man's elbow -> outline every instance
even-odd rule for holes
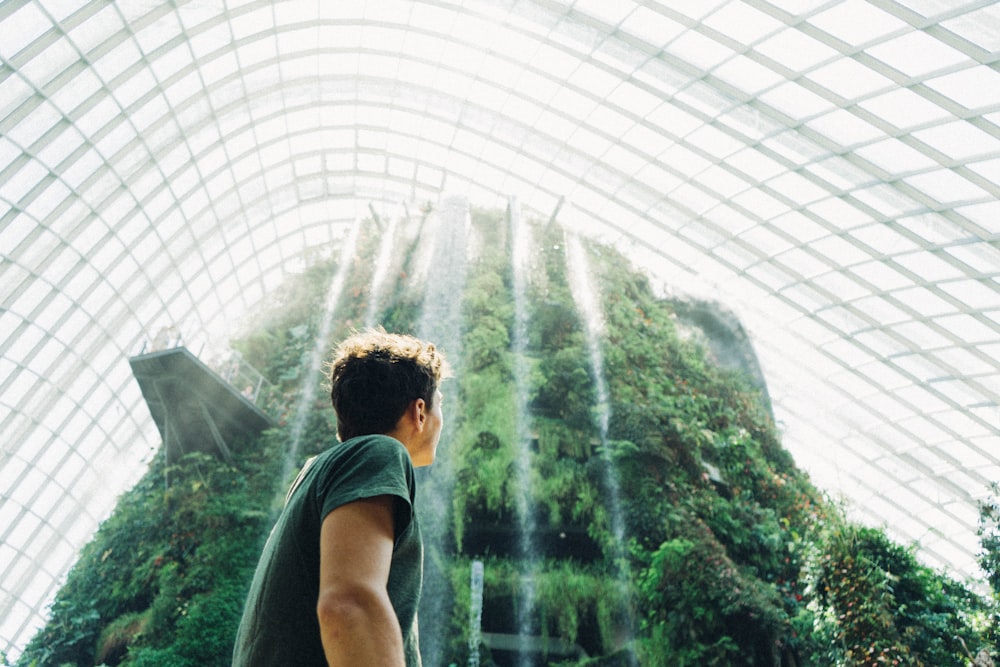
[[[384,604],[388,602],[387,596],[381,592],[364,586],[351,586],[347,587],[330,587],[321,591],[317,601],[317,617],[321,628],[334,634],[342,632],[351,632],[351,629],[370,622],[373,614],[377,615]]]

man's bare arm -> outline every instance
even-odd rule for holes
[[[317,609],[322,641],[330,667],[356,667],[360,665],[405,666],[401,631],[386,588],[394,541],[393,496],[379,496],[353,502],[335,509],[323,522],[320,543],[320,586]]]

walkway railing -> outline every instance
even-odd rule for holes
[[[236,350],[206,345],[203,341],[196,350],[186,344],[179,332],[172,328],[164,328],[152,339],[145,340],[138,354],[140,355],[182,347],[187,347],[191,353],[204,364],[263,412],[273,419],[278,417],[277,388],[271,383]]]

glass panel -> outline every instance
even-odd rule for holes
[[[935,253],[926,250],[922,250],[911,254],[898,255],[893,258],[896,262],[930,283],[946,280],[955,279],[961,276],[960,272],[950,263],[942,259]]]
[[[837,4],[830,9],[808,18],[808,22],[843,41],[853,46],[859,46],[879,37],[909,27],[906,23],[863,0],[847,0]]]
[[[784,232],[803,244],[828,234],[829,230],[797,211],[790,211],[771,220],[771,226]]]
[[[851,113],[845,110],[837,110],[818,118],[810,121],[806,124],[844,147],[852,146],[880,138],[885,135],[882,131]]]
[[[6,179],[0,179],[0,196],[12,202],[17,202],[27,193],[31,191],[49,172],[37,162],[31,161],[12,174],[8,175]],[[32,223],[25,220],[19,224],[28,225]]]
[[[739,55],[715,69],[713,74],[747,94],[753,96],[784,81],[783,77],[776,72],[744,56]]]
[[[113,80],[142,58],[141,54],[133,40],[127,39],[119,40],[112,38],[107,41],[113,47],[92,64],[97,75],[108,85],[112,85]]]
[[[689,132],[702,125],[704,121],[677,105],[669,103],[665,103],[647,116],[646,120],[662,130],[667,136],[680,137],[686,136]]]
[[[910,314],[895,305],[885,298],[877,295],[871,295],[852,302],[853,306],[879,324],[903,322],[912,319]],[[900,351],[900,344],[889,337],[880,328],[857,336],[858,340],[881,355],[887,357]]]
[[[908,230],[933,243],[941,244],[970,238],[970,234],[955,223],[939,214],[929,213],[901,218],[897,221],[901,228]]]
[[[788,12],[794,16],[799,16],[810,12],[822,5],[826,4],[826,0],[769,0],[769,4],[776,6]]]
[[[701,80],[696,80],[676,94],[676,99],[684,104],[690,105],[694,110],[709,118],[715,118],[730,112],[740,106],[732,96]]]
[[[1000,88],[1000,73],[988,66],[978,66],[926,81],[924,84],[969,109],[974,109],[982,107],[995,106],[997,101],[997,92]]]
[[[76,50],[64,36],[49,44],[31,60],[20,67],[19,72],[21,76],[32,81],[40,88],[79,60],[79,55]]]
[[[890,174],[900,174],[918,170],[930,169],[938,166],[938,163],[925,154],[896,138],[889,138],[882,141],[857,148],[855,152],[862,157],[870,161]]]
[[[809,179],[794,172],[787,172],[767,182],[767,185],[802,207],[803,206],[829,196],[829,192],[817,185]]]
[[[672,141],[661,132],[644,124],[636,124],[621,135],[622,142],[650,156],[656,156],[668,148]]]
[[[584,12],[612,25],[617,25],[628,14],[632,13],[632,3],[628,2],[607,3],[603,0],[577,0],[574,4],[574,9]]]
[[[124,108],[130,106],[141,97],[158,87],[158,83],[151,73],[144,69],[137,72],[115,89],[115,95],[118,100],[120,105]]]
[[[950,158],[961,161],[967,161],[978,156],[991,156],[1000,151],[1000,139],[988,134],[964,120],[959,120],[914,132],[914,136]]]
[[[830,263],[826,257],[819,253],[800,248],[793,249],[776,257],[776,261],[788,267],[804,279],[812,279],[830,270]],[[822,305],[828,305],[829,299],[824,296]]]
[[[30,4],[24,4],[23,6],[3,18],[4,28],[4,37],[0,42],[0,56],[9,61],[21,50],[47,31],[51,26],[50,22],[38,7]]]
[[[744,147],[744,143],[738,139],[710,125],[704,124],[686,136],[685,140],[694,146],[718,158],[723,159]]]
[[[946,45],[922,31],[914,31],[866,49],[868,53],[908,76],[913,78],[922,77],[930,72],[941,70],[966,61],[968,57],[961,52]]]
[[[880,223],[850,230],[848,234],[858,239],[873,249],[876,253],[884,255],[894,255],[918,249],[916,244],[910,239],[902,235],[891,226],[884,223]]]
[[[971,310],[992,310],[1000,308],[1000,285],[994,281],[987,283],[974,280],[958,280],[949,282],[942,282],[939,286],[941,290],[950,294],[956,299],[962,302]]]
[[[839,197],[832,197],[810,205],[810,212],[822,219],[831,227],[835,229],[851,229],[861,225],[869,224],[872,220],[869,214]]]
[[[196,60],[201,61],[211,54],[230,45],[232,40],[228,25],[224,22],[219,22],[208,26],[202,30],[192,33],[188,38],[188,43],[194,54]],[[233,68],[230,73],[237,72],[239,68]]]
[[[44,103],[34,108],[32,113],[28,114],[15,126],[9,130],[9,138],[25,149],[30,147],[46,132],[62,121],[62,114],[50,104]]]
[[[901,128],[907,128],[919,125],[923,125],[950,117],[946,110],[909,89],[899,88],[859,102],[860,107],[869,111],[879,118]]]
[[[78,47],[83,54],[87,55],[91,50],[108,41],[111,36],[123,30],[124,26],[112,5],[107,5],[83,22],[72,29],[68,34],[70,38]]]
[[[960,207],[955,209],[959,214],[971,220],[976,223],[989,234],[995,234],[1000,233],[1000,201],[990,201],[985,203]]]
[[[872,261],[847,269],[852,273],[856,274],[873,285],[877,289],[881,291],[887,291],[901,288],[909,284],[909,280],[897,271],[881,261]]]
[[[594,62],[602,63],[611,67],[615,70],[621,72],[633,72],[649,59],[649,54],[646,49],[637,45],[630,39],[628,43],[612,37],[604,40],[593,54]],[[524,51],[525,55],[533,53],[538,47],[537,43],[532,43],[531,47]],[[533,58],[528,57],[521,59],[529,63]]]
[[[913,199],[906,193],[890,185],[876,185],[871,187],[860,189],[852,193],[858,200],[887,218],[895,218],[921,211],[926,210],[926,206]]]
[[[934,322],[948,331],[958,339],[967,343],[983,343],[995,341],[995,332],[992,328],[973,316],[963,313],[949,316],[937,317]]]
[[[171,39],[180,34],[182,28],[175,13],[167,13],[134,34],[135,38],[143,52],[148,55]]]
[[[914,187],[922,193],[932,198],[943,206],[951,205],[989,197],[987,192],[951,170],[945,169],[939,169],[935,171],[908,177],[902,180]]]
[[[706,72],[735,54],[731,49],[693,30],[689,30],[667,45],[665,50],[688,63],[701,69]]]
[[[828,259],[836,266],[844,267],[862,263],[869,258],[868,254],[851,242],[839,236],[828,236],[812,242],[809,247],[822,256]]]
[[[805,88],[801,84],[789,81],[771,90],[766,92],[759,97],[762,101],[789,116],[794,120],[799,120],[819,114],[832,108],[832,103],[828,100]]]
[[[49,215],[54,211],[56,207],[64,202],[69,196],[70,192],[64,184],[54,180],[49,182],[43,191],[26,207],[26,211],[36,219],[42,221],[46,221]]]
[[[238,15],[230,14],[230,24],[234,40],[238,41],[244,38],[257,35],[274,27],[271,6],[265,6]]]
[[[595,95],[604,98],[619,85],[621,77],[584,62],[577,69],[568,79],[569,84],[575,86],[591,95]]]
[[[969,169],[977,174],[987,179],[996,185],[1000,185],[1000,159],[992,159],[965,165]]]
[[[836,94],[846,99],[851,100],[877,92],[895,88],[891,80],[856,61],[849,58],[842,58],[810,72],[805,76]]]
[[[944,248],[945,252],[960,260],[970,267],[984,275],[995,273],[1000,264],[1000,248],[985,242]]]
[[[727,156],[726,160],[727,164],[740,170],[754,180],[765,181],[771,177],[785,171],[784,166],[755,148],[747,147],[734,154]]]
[[[734,202],[747,209],[763,220],[769,220],[787,211],[789,206],[765,192],[755,189],[746,191],[733,198]]]
[[[191,66],[193,62],[189,46],[187,42],[182,42],[166,53],[162,54],[151,61],[150,66],[152,71],[161,83],[165,81],[177,73],[183,68]]]
[[[160,120],[170,112],[162,95],[157,94],[153,96],[145,103],[140,107],[134,110],[131,116],[131,119],[137,130],[141,132]]]
[[[775,35],[754,46],[754,49],[790,69],[797,72],[804,71],[839,55],[837,51],[796,28],[786,28]]]
[[[718,194],[718,199],[726,199],[734,195],[747,189],[751,185],[744,180],[733,174],[728,170],[720,166],[713,166],[700,173],[698,177],[699,184],[712,190],[713,192]],[[715,212],[713,211],[710,217],[715,218]]]
[[[917,412],[928,414],[932,414],[947,409],[948,405],[934,394],[928,391],[921,386],[915,386],[905,387],[898,390],[897,393],[900,398],[907,401],[915,407]]]
[[[782,28],[783,24],[770,16],[742,2],[729,2],[703,20],[704,24],[724,34],[742,44],[749,45],[768,35]]]
[[[1000,23],[1000,7],[992,3],[979,9],[942,22],[942,26],[979,46],[988,52],[995,52],[1000,50],[1000,32],[997,28]]]

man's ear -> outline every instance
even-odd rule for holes
[[[421,398],[416,398],[411,404],[410,409],[414,411],[414,419],[417,426],[418,430],[422,430],[426,422],[427,416],[426,404],[425,400]]]

